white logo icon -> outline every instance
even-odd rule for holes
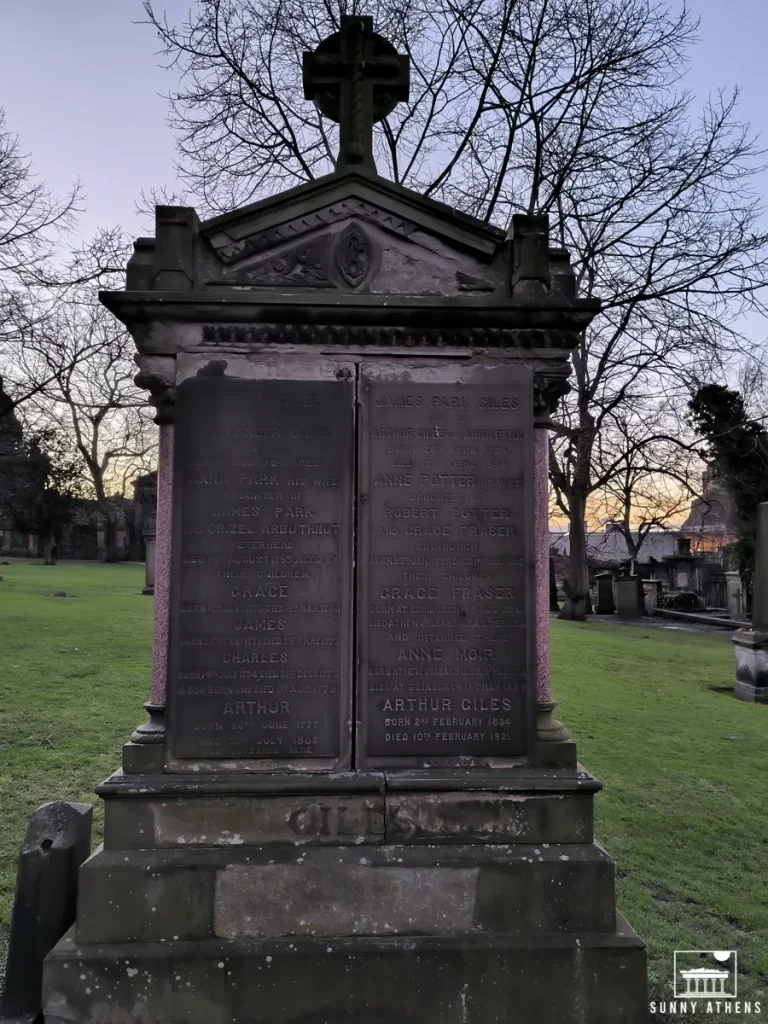
[[[737,997],[737,950],[675,950],[674,955],[674,997],[682,999],[712,999],[733,998]]]

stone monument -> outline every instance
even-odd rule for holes
[[[157,473],[153,472],[137,478],[134,482],[134,501],[136,512],[137,529],[140,533],[144,541],[145,557],[145,585],[142,591],[142,595],[154,595],[155,567],[156,519],[157,503]]]
[[[736,668],[736,679],[734,694],[738,699],[751,702],[768,703],[768,502],[758,505],[758,513],[755,568],[753,580],[752,611],[751,628],[741,628],[734,633],[732,639],[735,646]]]
[[[5,1024],[34,1024],[39,1020],[41,1008],[41,983],[44,958],[75,920],[79,868],[91,853],[92,805],[56,800],[39,807],[32,816],[19,852],[16,883],[4,977],[0,987],[0,1020]]]
[[[739,571],[727,571],[724,573],[726,589],[726,605],[728,617],[733,620],[739,620],[743,621],[746,613],[742,581]]]
[[[626,574],[616,578],[613,584],[615,591],[615,607],[616,613],[619,618],[628,620],[640,618],[644,610],[638,589],[642,590],[642,585],[636,575],[630,575],[628,569]]]
[[[645,1021],[647,1015],[644,947],[616,910],[613,863],[593,839],[592,800],[600,785],[576,760],[575,744],[555,718],[549,687],[549,565],[547,429],[551,412],[568,387],[568,357],[600,305],[577,297],[567,252],[549,247],[545,216],[516,216],[509,234],[383,179],[373,164],[372,126],[408,95],[408,61],[357,15],[304,59],[304,89],[325,116],[342,121],[336,173],[202,223],[191,208],[157,207],[155,238],[138,240],[124,290],[101,295],[137,341],[138,385],[149,389],[160,427],[153,666],[149,719],[124,747],[122,768],[97,789],[105,804],[104,844],[83,867],[76,925],[47,958],[43,993],[47,1021],[230,1024],[457,1024]]]
[[[560,609],[558,595],[557,581],[556,577],[554,560],[550,555],[549,562],[549,582],[550,604],[550,611],[557,613]]]
[[[597,598],[596,603],[596,614],[603,615],[611,615],[615,613],[616,609],[614,597],[614,578],[612,572],[606,571],[596,575]]]

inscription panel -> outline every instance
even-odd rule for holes
[[[368,568],[361,590],[359,633],[362,639],[363,741],[369,758],[486,756],[511,757],[527,753],[530,704],[529,594],[531,581],[532,419],[530,380],[525,371],[505,370],[508,380],[488,373],[487,382],[429,383],[363,379],[361,464],[364,468],[363,539]]]
[[[351,470],[353,447],[353,386],[347,382],[255,380],[199,376],[182,382],[177,395],[174,518],[174,575],[170,681],[172,754],[179,758],[338,758],[344,749],[341,732],[347,714],[350,612],[347,590],[351,562],[350,547]]]

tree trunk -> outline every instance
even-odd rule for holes
[[[570,576],[564,581],[565,601],[558,618],[576,621],[585,621],[589,610],[587,543],[585,525],[585,512],[586,502],[585,497],[579,494],[572,494],[569,503]]]

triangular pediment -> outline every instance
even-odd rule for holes
[[[356,171],[331,175],[200,224],[200,234],[207,242],[213,259],[208,261],[207,287],[302,289],[399,294],[451,294],[500,291],[509,277],[506,233],[375,175]]]

